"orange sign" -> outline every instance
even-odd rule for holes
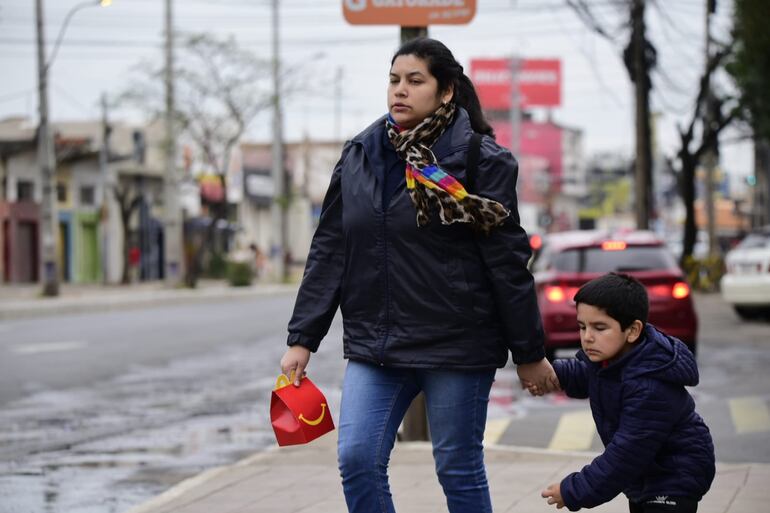
[[[343,11],[345,19],[351,24],[372,25],[383,25],[392,24],[410,27],[421,27],[436,24],[464,24],[470,22],[476,14],[476,0],[343,0]]]

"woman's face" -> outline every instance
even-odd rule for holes
[[[444,102],[448,102],[452,97],[451,90],[439,95],[437,79],[429,72],[426,61],[413,55],[399,55],[394,61],[390,71],[388,94],[388,104],[389,112],[395,121],[400,127],[408,129],[412,128],[418,124],[426,117],[431,114]]]

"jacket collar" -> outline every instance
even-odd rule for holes
[[[438,160],[467,147],[468,141],[473,132],[467,112],[463,108],[457,107],[455,117],[452,123],[439,138],[431,149]],[[379,156],[381,149],[381,141],[385,131],[385,114],[352,139],[352,143],[362,145],[365,153],[371,159]]]

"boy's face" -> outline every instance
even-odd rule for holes
[[[641,333],[642,327],[641,321],[635,320],[626,330],[622,330],[619,322],[607,314],[604,310],[588,304],[578,303],[577,308],[577,315],[582,349],[592,362],[602,362],[616,359],[631,350],[633,343],[637,341]]]

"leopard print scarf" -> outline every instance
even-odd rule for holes
[[[387,133],[399,157],[406,161],[406,181],[408,191],[417,211],[417,224],[421,227],[428,224],[432,213],[438,212],[441,223],[446,225],[458,222],[464,222],[481,231],[487,233],[495,226],[501,223],[510,215],[510,211],[497,201],[468,193],[460,182],[439,168],[435,155],[430,149],[450,124],[455,113],[455,107],[453,103],[444,104],[415,127],[408,130],[401,129],[389,114],[386,121]]]

